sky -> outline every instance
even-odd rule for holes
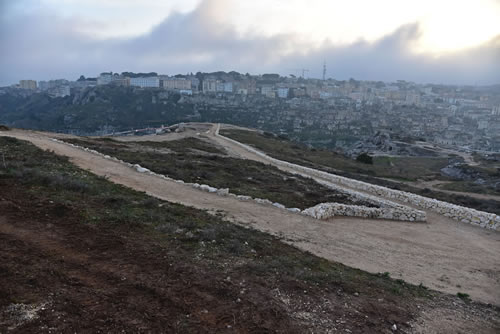
[[[500,0],[349,0],[125,0],[0,0],[0,86],[12,84],[22,79],[46,80],[60,78],[75,80],[82,74],[92,78],[105,71],[121,72],[128,71],[172,74],[202,71],[234,70],[243,73],[260,74],[264,73],[301,74],[301,69],[307,69],[306,76],[320,78],[326,62],[327,77],[343,80],[348,79],[394,81],[399,79],[424,83],[465,84],[479,85],[500,83]]]

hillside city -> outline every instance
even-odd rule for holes
[[[22,80],[16,85],[0,88],[0,94],[13,93],[27,95],[43,92],[53,98],[62,98],[70,96],[80,96],[90,89],[98,89],[103,86],[131,87],[136,90],[150,90],[155,92],[152,103],[160,103],[168,97],[168,93],[176,93],[182,96],[180,103],[194,104],[194,113],[188,120],[198,120],[201,110],[224,111],[224,116],[210,121],[231,121],[240,125],[251,126],[284,133],[311,143],[333,147],[351,148],[357,140],[383,132],[399,138],[406,137],[467,150],[500,152],[500,86],[457,86],[430,84],[418,84],[401,80],[392,82],[324,79],[305,79],[304,72],[284,77],[277,74],[245,75],[235,72],[220,72],[170,76],[153,73],[137,73],[125,72],[121,74],[109,72],[102,73],[96,78],[81,77],[75,81],[61,79],[48,81]]]

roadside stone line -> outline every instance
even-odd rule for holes
[[[277,202],[273,202],[267,199],[253,198],[251,196],[239,195],[231,193],[228,188],[216,188],[205,184],[193,183],[188,183],[181,180],[174,179],[162,174],[159,174],[137,164],[132,164],[114,157],[109,156],[95,150],[63,141],[59,140],[55,138],[51,138],[52,141],[85,151],[102,157],[109,160],[112,160],[133,169],[138,172],[155,176],[165,180],[172,181],[180,184],[184,184],[198,190],[215,194],[222,196],[232,197],[242,201],[254,201],[260,204],[273,206],[285,210],[296,213],[302,212],[302,210],[298,208],[287,208],[282,204]]]
[[[367,218],[386,219],[409,221],[425,221],[425,211],[423,216],[407,212],[406,207],[398,205],[395,207],[388,207],[395,204],[387,201],[383,204],[388,208],[373,208],[362,206],[341,204],[339,203],[321,203],[313,207],[302,210],[298,208],[286,208],[283,204],[265,199],[242,195],[237,195],[230,192],[228,188],[216,188],[205,184],[193,183],[188,183],[181,180],[177,180],[161,174],[156,173],[137,164],[133,164],[88,148],[65,142],[51,137],[52,141],[73,147],[102,157],[117,162],[135,170],[140,173],[144,173],[158,177],[162,179],[186,185],[199,190],[223,196],[232,197],[242,201],[253,201],[260,204],[273,206],[291,212],[306,215],[318,219],[327,219],[336,216],[347,216]],[[365,195],[363,199],[378,205],[375,197],[367,195]],[[341,191],[351,195],[343,189],[339,188]]]
[[[308,174],[296,173],[302,176],[307,177],[315,176],[333,182],[340,188],[343,186],[370,193],[383,198],[396,200],[423,208],[431,210],[447,217],[461,222],[479,226],[488,229],[497,230],[500,226],[500,216],[490,213],[473,209],[418,195],[407,192],[392,189],[336,175],[291,163],[273,158],[262,152],[250,146],[219,134],[220,124],[218,124],[215,134],[259,156],[276,164],[307,173]],[[362,200],[366,195],[344,188],[344,190],[350,192],[354,196],[359,196]],[[424,212],[412,209],[408,207],[408,213],[412,212],[419,216]],[[335,211],[335,209],[327,209],[322,206],[321,211]],[[331,185],[330,182],[324,182],[325,185]],[[315,180],[321,183],[321,180]],[[380,205],[383,206],[382,200]],[[317,214],[322,216],[322,213]]]

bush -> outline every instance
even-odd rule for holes
[[[274,138],[275,136],[274,134],[270,132],[264,131],[263,134],[265,137],[270,138]]]
[[[361,153],[356,159],[356,161],[367,164],[372,164],[373,166],[373,158],[369,155],[366,153]]]

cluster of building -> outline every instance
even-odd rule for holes
[[[256,93],[256,80],[234,80],[229,78],[223,79],[219,79],[209,76],[200,80],[200,78],[194,75],[178,76],[171,77],[166,75],[137,76],[131,77],[124,75],[109,73],[101,73],[96,82],[97,85],[105,85],[110,84],[124,86],[128,86],[144,88],[162,88],[168,90],[177,91],[182,94],[191,95],[201,93],[231,93],[247,95]]]
[[[43,91],[54,97],[68,96],[74,91],[96,86],[111,85],[176,92],[188,96],[193,103],[223,104],[230,100],[231,108],[238,105],[254,110],[248,103],[262,103],[263,111],[258,117],[257,124],[268,124],[285,132],[302,133],[312,128],[328,135],[345,133],[344,137],[359,136],[379,130],[401,131],[415,137],[430,138],[437,143],[451,145],[500,149],[500,92],[491,87],[463,87],[442,85],[420,84],[404,81],[389,83],[377,81],[359,81],[351,79],[346,81],[310,79],[292,76],[285,77],[275,74],[253,75],[230,72],[201,73],[175,76],[159,75],[153,72],[145,74],[104,72],[94,79],[81,77],[76,82],[63,79],[37,82],[33,80],[21,80],[18,87],[30,91]]]
[[[230,75],[224,72],[202,75],[181,75],[173,76],[163,75],[131,76],[109,72],[103,72],[96,78],[81,78],[75,82],[62,79],[36,82],[35,80],[20,80],[18,87],[24,89],[36,91],[46,91],[58,97],[70,95],[71,89],[107,85],[129,86],[143,88],[161,88],[180,92],[187,95],[200,94],[233,94],[248,95],[259,94],[269,98],[291,99],[305,97],[328,100],[348,99],[359,104],[371,104],[381,102],[389,102],[395,104],[424,106],[435,103],[437,98],[447,104],[486,108],[490,107],[499,108],[491,105],[488,95],[468,94],[466,90],[451,86],[421,85],[404,81],[399,81],[387,84],[382,82],[349,80],[345,81],[309,79],[293,77],[282,77],[273,74],[256,76],[244,75]]]
[[[58,80],[42,81],[38,82],[34,80],[20,80],[19,84],[19,88],[32,91],[40,91],[48,93],[51,97],[63,97],[71,95],[71,86],[69,81],[64,79],[56,79]]]

